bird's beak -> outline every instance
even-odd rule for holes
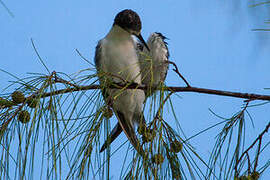
[[[143,38],[141,34],[135,36],[142,42],[149,52],[150,52],[150,50]]]

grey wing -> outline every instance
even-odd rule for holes
[[[96,68],[97,68],[97,71],[100,71],[98,70],[102,67],[100,67],[101,63],[101,59],[102,55],[101,57],[102,52],[101,45],[101,40],[100,40],[97,45],[96,47],[94,60]]]
[[[96,47],[94,60],[97,72],[98,78],[99,76],[99,81],[101,82],[103,78],[102,76],[104,76],[101,73],[101,69],[102,53],[102,45],[101,47],[102,40],[100,40],[97,45]],[[105,88],[101,89],[102,94],[105,99],[108,97],[108,93],[107,95],[106,91]]]

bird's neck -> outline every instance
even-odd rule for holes
[[[126,40],[131,39],[131,34],[119,26],[117,25],[113,25],[111,29],[107,35],[106,38],[113,39],[121,40],[125,40],[126,38]]]

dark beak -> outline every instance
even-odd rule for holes
[[[146,43],[141,35],[141,34],[135,36],[142,42],[149,52],[150,52],[150,50]]]

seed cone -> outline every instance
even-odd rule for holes
[[[4,108],[13,106],[15,104],[13,102],[6,99],[0,97],[0,108]]]
[[[182,151],[183,146],[182,143],[176,140],[175,140],[170,143],[171,149],[172,152],[177,153],[181,151]]]
[[[155,154],[152,158],[152,162],[159,165],[160,164],[162,164],[164,160],[164,158],[162,154]]]
[[[22,123],[28,123],[30,120],[30,115],[28,111],[24,110],[22,111],[20,111],[18,116],[18,120]]]
[[[31,108],[35,108],[38,104],[38,100],[34,98],[27,99],[27,102],[26,102],[29,107]]]
[[[144,142],[150,142],[154,139],[156,135],[156,131],[155,130],[146,128],[146,130],[145,128],[142,136],[143,143]]]
[[[104,117],[108,119],[112,117],[113,116],[113,112],[111,108],[109,107],[105,107],[103,111],[104,115]]]
[[[25,98],[22,92],[18,91],[14,91],[11,96],[14,103],[18,104],[23,102],[25,99]]]

